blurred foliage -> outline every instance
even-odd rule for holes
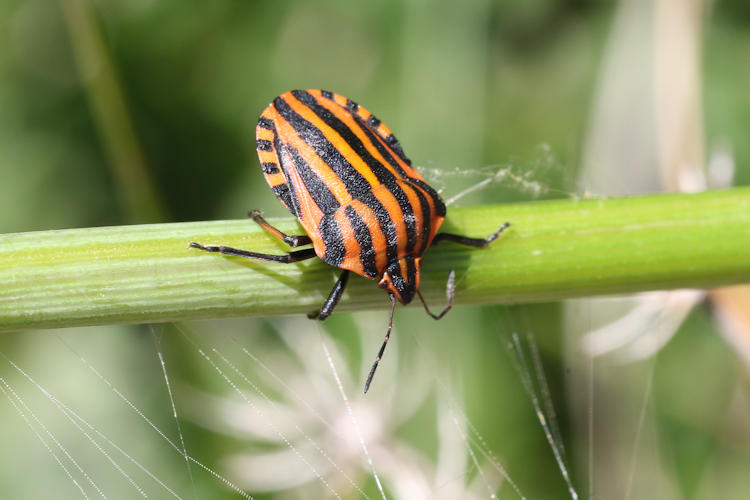
[[[344,2],[270,4],[259,2],[183,2],[104,2],[96,4],[105,38],[148,165],[167,206],[170,220],[241,216],[248,207],[264,207],[268,212],[283,213],[257,174],[252,131],[259,112],[275,96],[290,88],[327,88],[342,93],[375,110],[395,130],[416,164],[432,167],[470,169],[532,155],[536,146],[549,143],[564,165],[576,165],[587,99],[591,89],[602,24],[608,11],[582,2],[529,2],[527,7],[476,2],[459,7],[445,1],[434,9],[392,1],[369,6]],[[3,224],[6,231],[125,223],[101,143],[87,104],[86,75],[78,75],[63,16],[56,4],[38,0],[4,3],[7,42],[2,50],[3,153],[2,184],[9,192],[3,198],[6,207],[25,207]],[[485,26],[455,26],[451,16],[463,13]],[[443,156],[434,151],[435,139],[456,137]],[[31,197],[49,200],[55,211],[23,202]],[[431,130],[419,113],[443,120],[444,125]],[[418,21],[424,11],[435,17],[434,27]],[[456,88],[454,81],[470,83],[471,89]],[[453,26],[456,34],[446,36],[442,30]],[[462,138],[473,148],[469,151],[459,145]],[[537,96],[531,107],[527,95]],[[575,51],[575,60],[564,56]]]
[[[149,172],[169,221],[243,217],[249,208],[263,208],[270,215],[286,214],[259,174],[253,135],[258,114],[276,95],[293,88],[325,88],[353,98],[382,118],[395,132],[415,164],[437,171],[426,175],[451,196],[499,166],[509,166],[554,192],[572,193],[600,62],[611,24],[613,4],[594,0],[348,2],[343,0],[268,2],[253,1],[99,0],[92,4]],[[60,3],[43,0],[0,0],[0,230],[8,232],[130,223],[98,124],[91,113],[91,75],[79,73]],[[396,323],[399,354],[390,351],[383,364],[400,364],[396,373],[382,367],[373,392],[408,392],[411,380],[402,374],[437,368],[445,380],[459,380],[466,412],[528,498],[561,498],[566,490],[530,404],[505,353],[510,332],[533,331],[539,343],[566,442],[574,439],[567,416],[576,412],[566,391],[559,304],[508,308],[457,308],[440,324],[427,323],[422,311],[398,309]],[[161,429],[174,429],[149,326],[117,327],[2,335],[0,350],[59,392],[92,410],[87,417],[155,459],[157,474],[186,491],[184,461],[152,436],[119,416],[123,408],[104,405],[99,381],[72,356],[66,345],[106,370],[121,391],[138,397],[139,404]],[[729,468],[748,465],[748,448],[735,445],[714,422],[722,414],[701,415],[725,404],[738,370],[733,355],[715,336],[712,326],[700,310],[663,354],[655,373],[654,402],[659,434],[683,497],[697,497],[696,476],[715,457]],[[750,143],[745,138],[750,118],[750,31],[747,1],[720,0],[708,12],[704,59],[706,133],[709,144],[729,145],[738,168],[736,183],[750,183]],[[42,498],[63,487],[74,498],[76,491],[10,406],[0,402],[4,427],[0,435],[6,451],[0,454],[0,488],[8,498]],[[197,387],[219,394],[228,389],[179,332],[156,328],[176,388]],[[252,335],[253,347],[271,366],[281,345],[273,320],[203,322],[195,327],[208,345],[215,334]],[[363,347],[355,334],[370,317],[386,323],[382,315],[335,315],[326,325],[355,375],[381,340],[367,337]],[[182,424],[190,454],[220,470],[226,453],[244,450],[243,443],[187,420]],[[427,455],[435,454],[433,397],[398,432]],[[494,185],[461,202],[474,203],[529,198],[528,190]],[[233,494],[194,467],[198,498],[233,498]],[[584,456],[571,454],[574,482],[585,492],[588,471]],[[618,404],[602,395],[602,421]],[[1,370],[5,378],[20,384],[21,377],[7,366]],[[596,430],[608,438],[605,424],[598,420]],[[298,336],[318,335],[312,325]],[[177,408],[190,405],[184,395]]]

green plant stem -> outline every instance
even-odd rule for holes
[[[489,248],[477,249],[446,242],[429,249],[424,259],[421,290],[436,308],[443,304],[445,280],[450,269],[456,269],[456,304],[513,303],[686,287],[707,288],[750,281],[750,187],[696,194],[658,195],[633,198],[549,201],[450,209],[442,230],[475,236],[486,236],[507,220],[514,224]],[[208,254],[188,247],[189,241],[233,246],[261,252],[283,253],[288,249],[248,220],[220,221],[79,229],[0,235],[0,329],[169,321],[226,316],[310,313],[323,303],[339,271],[316,259],[291,265]],[[389,300],[373,281],[354,276],[338,310],[354,310],[387,307]],[[293,218],[270,221],[292,234],[301,232]]]

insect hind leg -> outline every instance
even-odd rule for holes
[[[268,254],[259,253],[235,248],[221,245],[219,246],[209,245],[205,246],[195,242],[190,242],[189,247],[201,250],[211,253],[218,253],[222,255],[251,258],[282,263],[292,263],[301,261],[316,257],[315,251],[312,248],[295,251],[280,255]]]
[[[427,314],[435,320],[439,320],[443,318],[453,305],[455,290],[455,271],[451,269],[446,285],[446,292],[447,304],[441,312],[437,314],[431,312],[427,304],[420,291],[417,289],[417,293],[422,303]]]
[[[307,235],[289,235],[270,225],[262,216],[263,212],[260,210],[253,210],[248,213],[248,216],[265,230],[275,237],[283,241],[288,245],[293,248],[304,245],[311,244],[312,242],[311,238]]]

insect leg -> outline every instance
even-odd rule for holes
[[[313,243],[310,237],[306,235],[288,235],[269,224],[262,216],[262,210],[251,210],[248,215],[259,225],[268,232],[277,238],[283,241],[292,248],[303,245],[309,244]]]
[[[451,269],[446,285],[446,291],[447,305],[439,314],[435,314],[430,311],[420,291],[417,289],[417,293],[422,303],[427,314],[436,320],[442,319],[448,311],[452,308],[455,289],[455,271]]]
[[[295,251],[280,255],[258,253],[250,251],[224,246],[205,246],[192,241],[188,246],[208,252],[231,256],[244,257],[283,263],[292,263],[316,257],[315,251],[312,248]]]
[[[329,296],[319,311],[315,311],[307,316],[311,319],[316,319],[323,321],[330,315],[342,296],[348,281],[349,275],[349,270],[344,270],[336,283],[330,293]]]
[[[365,394],[368,391],[376,370],[382,357],[387,344],[389,341],[392,328],[394,314],[396,303],[396,299],[394,295],[390,293],[390,298],[392,305],[389,323],[386,335],[382,345],[379,351],[375,361],[372,366],[365,383],[364,390]]]
[[[440,233],[435,236],[432,242],[433,245],[437,244],[441,241],[445,240],[469,246],[480,247],[486,247],[500,235],[506,228],[510,226],[510,222],[506,222],[496,231],[486,238],[470,238],[465,236],[448,233]]]

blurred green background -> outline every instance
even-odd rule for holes
[[[551,197],[662,191],[664,184],[624,185],[620,177],[639,177],[635,163],[659,179],[658,131],[650,89],[661,74],[650,44],[670,26],[655,22],[657,1],[611,2],[590,0],[317,2],[0,0],[0,229],[2,233],[91,226],[235,218],[256,207],[273,216],[287,214],[264,183],[255,155],[254,128],[259,113],[276,95],[293,88],[323,88],[346,95],[371,110],[394,130],[409,157],[448,198],[504,169],[511,174],[460,201],[473,204]],[[387,317],[384,311],[334,315],[323,327],[299,317],[210,321],[180,326],[113,326],[0,334],[0,370],[5,398],[0,398],[0,490],[5,498],[75,498],[83,495],[42,442],[48,443],[90,497],[99,494],[47,433],[48,429],[108,498],[136,498],[140,493],[96,449],[79,428],[12,365],[11,361],[140,462],[177,494],[172,495],[131,462],[109,451],[149,497],[236,498],[237,494],[193,463],[189,477],[183,456],[174,450],[90,369],[92,365],[174,442],[180,443],[158,356],[163,353],[188,454],[260,498],[333,498],[330,488],[345,498],[380,497],[348,418],[321,345],[336,350],[338,368],[389,498],[488,498],[492,489],[503,499],[519,496],[492,464],[499,461],[526,498],[565,498],[570,496],[506,348],[512,333],[535,334],[557,412],[573,485],[582,498],[745,498],[750,488],[750,388],[740,352],[722,340],[711,308],[698,305],[681,326],[675,339],[655,356],[626,364],[615,358],[584,359],[571,323],[597,327],[599,302],[591,300],[572,309],[561,304],[503,307],[461,307],[436,324],[417,308],[398,309],[395,335],[370,395],[359,395],[364,375],[382,339]],[[699,113],[693,124],[701,128],[707,166],[716,158],[734,165],[734,183],[750,183],[750,92],[750,8],[745,0],[684,3],[698,21],[691,32],[699,44]],[[195,343],[206,352],[221,351],[286,411],[254,396],[245,401],[197,351]],[[322,482],[277,438],[282,428],[304,455],[321,459],[301,429],[340,466],[320,465]],[[603,114],[624,154],[600,164],[596,139]],[[607,113],[607,105],[626,95],[641,104],[622,114]],[[285,386],[241,350],[251,351]],[[619,94],[606,84],[614,78],[626,91]],[[467,452],[464,437],[472,442],[476,463]],[[586,169],[599,171],[593,184]],[[675,78],[675,93],[687,83]],[[644,336],[659,329],[650,323]]]

